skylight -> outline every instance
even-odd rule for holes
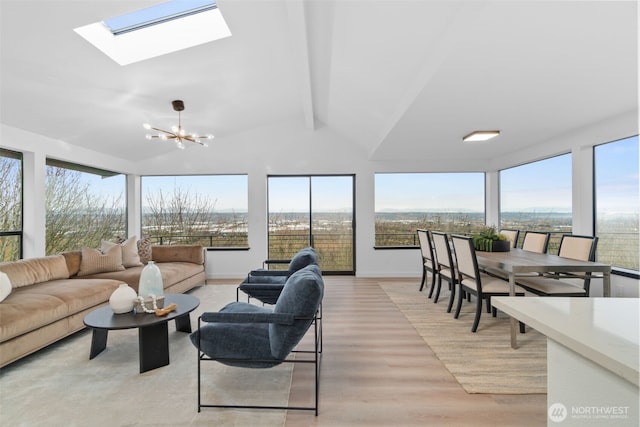
[[[174,0],[74,29],[77,33],[119,64],[126,65],[228,37],[231,33],[214,0]]]

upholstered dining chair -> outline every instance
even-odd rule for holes
[[[499,233],[505,236],[510,241],[512,249],[517,247],[518,240],[520,232],[519,230],[507,229],[500,229]]]
[[[434,297],[434,303],[438,302],[442,284],[442,280],[444,280],[449,284],[450,294],[449,302],[447,312],[450,313],[452,309],[455,297],[457,280],[456,280],[454,256],[450,244],[448,235],[442,232],[432,231],[431,233],[434,246],[435,258],[437,261],[438,267],[438,275],[436,287],[436,293]]]
[[[272,264],[287,264],[287,269],[278,270],[263,268],[250,271],[242,283],[237,287],[236,294],[236,301],[239,301],[241,291],[247,295],[247,299],[254,298],[260,301],[264,304],[275,304],[286,281],[291,275],[300,269],[312,264],[318,265],[318,256],[315,250],[311,247],[307,247],[300,250],[289,260],[265,260],[263,265],[268,266]]]
[[[198,330],[190,335],[191,341],[198,350],[198,413],[204,407],[286,409],[314,410],[318,415],[319,368],[321,324],[317,319],[324,292],[324,284],[319,267],[315,265],[310,265],[293,273],[286,281],[274,307],[259,306],[245,302],[232,302],[217,312],[205,312],[198,319]],[[314,365],[315,373],[315,387],[314,406],[272,406],[250,405],[212,404],[202,403],[203,373],[203,362],[215,361],[230,366],[248,368],[269,368],[284,363],[305,363]],[[314,325],[314,350],[295,350],[296,347],[312,325]],[[289,357],[292,352],[296,352],[296,357]]]
[[[591,273],[553,273],[549,275],[533,277],[518,277],[516,283],[528,291],[541,296],[577,296],[588,297],[590,290]],[[598,239],[594,236],[568,235],[563,235],[560,243],[558,256],[562,257],[585,261],[594,261]]]
[[[546,253],[547,251],[550,235],[550,233],[540,232],[527,231],[524,236],[523,241],[522,249],[527,251],[539,253]]]
[[[431,298],[436,281],[436,277],[439,271],[436,259],[435,259],[431,234],[430,230],[417,229],[417,233],[419,240],[422,263],[422,278],[419,291],[423,291],[428,273],[431,273],[431,280],[430,291],[428,297]]]
[[[482,310],[483,300],[487,301],[487,307],[491,307],[491,296],[509,296],[509,284],[501,279],[480,273],[472,238],[464,236],[452,235],[451,237],[457,260],[456,269],[460,290],[459,289],[456,311],[454,317],[457,319],[460,313],[465,293],[476,296],[476,311],[474,320],[471,331],[476,332],[480,321]],[[520,296],[524,296],[524,290],[520,287],[516,286],[515,295]],[[524,333],[524,325],[520,322],[520,331]],[[495,314],[495,308],[491,309]]]

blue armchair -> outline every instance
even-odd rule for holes
[[[232,302],[218,312],[205,312],[198,319],[199,328],[189,337],[198,350],[198,412],[204,407],[243,408],[287,409],[314,410],[317,416],[318,410],[319,364],[321,333],[321,324],[318,320],[318,313],[324,293],[324,285],[319,266],[312,264],[297,271],[288,277],[273,308],[255,305],[244,302]],[[284,363],[302,363],[313,364],[315,369],[315,399],[314,406],[305,407],[205,404],[201,402],[202,377],[202,362],[213,361],[232,366],[251,368],[268,368]],[[314,350],[294,350],[309,329],[314,324]],[[291,352],[312,354],[313,357],[297,357],[293,359],[288,358]]]
[[[245,293],[249,298],[254,298],[266,304],[275,304],[282,290],[285,283],[290,276],[297,271],[309,265],[318,265],[318,255],[312,247],[305,247],[295,254],[291,260],[266,260],[265,265],[278,264],[284,264],[288,263],[288,268],[285,270],[259,269],[250,271],[246,278],[238,287],[236,293],[236,300],[239,301],[241,291]]]

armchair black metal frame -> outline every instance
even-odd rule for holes
[[[253,409],[294,410],[303,410],[314,411],[316,417],[318,415],[319,387],[319,376],[322,347],[322,323],[321,324],[320,308],[312,318],[298,317],[275,313],[267,313],[259,319],[261,323],[269,323],[290,324],[298,320],[311,320],[314,332],[314,350],[302,350],[294,349],[289,353],[308,355],[313,353],[313,358],[306,358],[262,359],[220,358],[213,358],[208,356],[202,351],[201,342],[201,336],[198,337],[198,365],[197,370],[198,382],[198,412],[201,412],[201,408]],[[314,364],[314,406],[266,405],[239,405],[202,403],[202,363],[207,361],[228,362],[239,366],[243,363],[260,363],[276,365],[282,363],[291,363]],[[222,323],[243,323],[241,313],[221,313],[204,313],[198,319],[198,329],[205,323],[213,322]],[[250,322],[257,322],[254,313]]]

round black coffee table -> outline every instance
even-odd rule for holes
[[[191,333],[191,325],[189,313],[196,309],[200,302],[196,297],[185,294],[165,294],[164,307],[175,302],[177,309],[165,316],[159,317],[154,314],[136,314],[132,312],[124,314],[114,314],[109,306],[99,308],[89,313],[84,319],[84,324],[93,329],[90,357],[92,359],[106,349],[108,330],[129,329],[137,328],[139,337],[139,350],[140,372],[141,373],[169,364],[168,322],[175,319],[177,331]]]

